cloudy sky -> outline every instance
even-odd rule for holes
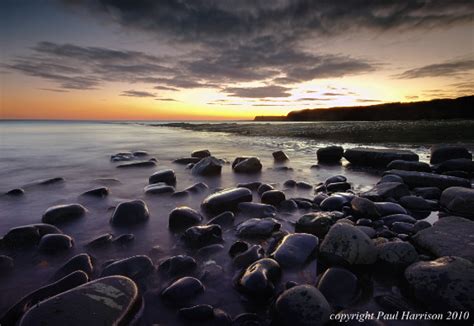
[[[5,118],[84,119],[219,119],[252,118],[256,115],[281,115],[295,109],[376,104],[395,101],[411,101],[472,95],[474,90],[474,1],[464,0],[219,0],[1,0],[0,5],[0,66],[1,98],[0,117]]]

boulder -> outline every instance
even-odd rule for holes
[[[76,287],[89,281],[88,275],[81,271],[76,271],[57,281],[46,285],[27,294],[11,307],[5,313],[0,319],[0,324],[5,325],[17,325],[18,320],[24,315],[24,313],[40,302],[61,293]]]
[[[175,172],[171,169],[164,169],[166,170],[161,170],[156,172],[152,175],[149,178],[149,182],[150,184],[161,183],[161,182],[171,186],[174,186],[176,183],[176,177]]]
[[[317,287],[328,301],[329,303],[334,309],[339,310],[347,307],[357,298],[360,292],[360,289],[358,277],[348,270],[344,268],[336,267],[332,267],[327,269],[318,281]]]
[[[202,158],[196,157],[188,157],[190,158],[184,157],[186,158],[179,158],[174,160],[173,163],[186,165],[190,164],[194,164],[199,162]]]
[[[394,160],[387,165],[387,169],[394,169],[410,171],[428,172],[432,172],[430,165],[426,163],[422,162],[414,161]]]
[[[439,173],[447,172],[452,171],[463,171],[467,173],[473,173],[474,171],[474,161],[473,161],[469,159],[465,159],[461,158],[462,159],[451,159],[443,162],[434,166],[434,170]]]
[[[92,189],[85,192],[80,195],[82,196],[93,197],[102,198],[106,197],[110,193],[109,188],[105,187],[98,187],[93,189]]]
[[[38,247],[39,251],[45,253],[49,254],[53,254],[70,249],[72,248],[74,243],[72,238],[70,236],[63,234],[45,234],[41,239]]]
[[[356,148],[348,149],[344,152],[344,156],[351,164],[364,166],[385,167],[391,162],[395,160],[416,161],[420,160],[417,154],[413,152],[408,150],[386,149],[379,149],[358,147],[360,148]]]
[[[161,183],[156,183],[148,185],[144,187],[144,193],[148,195],[171,194],[175,192],[175,188],[163,182],[159,182]]]
[[[63,205],[59,205],[53,206],[47,209],[44,213],[42,217],[42,222],[45,223],[55,225],[65,223],[82,217],[86,214],[87,210],[85,207],[79,204],[65,204]]]
[[[418,254],[415,248],[409,242],[397,241],[392,241],[377,245],[378,255],[378,260],[382,262],[390,265],[399,266],[406,266],[418,261]]]
[[[238,203],[238,209],[241,213],[247,217],[254,218],[270,217],[274,217],[276,215],[277,211],[276,207],[272,205],[259,203],[248,202]]]
[[[106,246],[111,244],[113,239],[113,235],[110,233],[105,233],[95,238],[86,244],[86,247],[90,249],[95,249],[102,248]]]
[[[25,225],[17,227],[11,229],[4,235],[3,239],[3,243],[7,247],[12,249],[35,245],[39,243],[41,237],[47,234],[60,234],[63,232],[54,225],[37,223],[39,224],[35,224]]]
[[[82,253],[75,256],[71,258],[56,271],[52,279],[54,282],[76,271],[81,271],[85,273],[90,277],[94,270],[92,259],[90,255],[86,253]]]
[[[412,190],[413,194],[417,196],[423,197],[424,199],[433,200],[439,200],[441,196],[441,192],[442,193],[440,189],[436,187],[417,187]]]
[[[474,262],[474,222],[465,218],[454,216],[440,218],[433,226],[418,231],[412,238],[413,243],[418,247],[429,252],[436,257],[448,256],[455,255],[469,260]]]
[[[265,191],[274,190],[274,187],[272,185],[264,183],[261,183],[259,187],[257,189],[257,194],[261,197]]]
[[[281,191],[277,190],[268,190],[261,195],[261,202],[265,204],[273,205],[274,206],[278,206],[281,202],[285,200],[286,198],[285,194]]]
[[[21,188],[14,188],[16,189],[12,189],[6,192],[5,195],[10,196],[21,196],[25,194],[25,190]]]
[[[164,273],[170,276],[185,275],[192,273],[197,267],[197,264],[194,258],[184,255],[179,255],[171,257],[164,260],[159,264],[158,269],[159,272]]]
[[[113,262],[105,267],[101,273],[101,277],[109,276],[114,275],[121,275],[137,281],[151,274],[154,270],[153,262],[148,256],[144,255],[138,255],[123,259]]]
[[[405,214],[391,214],[393,215],[388,215],[381,218],[381,219],[386,226],[391,227],[393,223],[398,222],[410,223],[412,224],[416,223],[417,220],[413,217],[409,215]]]
[[[344,153],[344,149],[340,146],[327,146],[329,147],[319,148],[317,151],[317,156],[318,162],[325,163],[332,163],[339,162],[342,158]]]
[[[199,224],[204,218],[195,210],[189,207],[183,206],[182,207],[178,207],[172,210],[169,215],[169,229],[173,231],[177,231],[184,230],[192,226]]]
[[[230,211],[226,211],[216,216],[209,220],[207,224],[209,225],[214,224],[219,225],[222,227],[229,227],[233,225],[234,223],[235,217],[234,213]]]
[[[372,189],[367,191],[360,194],[360,196],[368,199],[374,201],[384,201],[389,198],[397,199],[404,196],[411,195],[408,187],[406,184],[398,182],[384,182],[376,184]]]
[[[376,202],[375,205],[377,209],[381,216],[384,216],[396,214],[407,214],[407,213],[406,209],[402,206],[398,204],[390,202]]]
[[[124,324],[131,321],[139,303],[138,289],[133,281],[125,277],[116,276],[99,279],[79,286],[38,303],[25,313],[19,324],[23,326],[38,325],[69,325],[73,326],[94,325],[115,325]]]
[[[436,187],[442,190],[451,187],[458,186],[462,187],[471,188],[470,181],[463,178],[456,177],[422,172],[412,171],[394,170],[390,170],[385,172],[387,174],[394,174],[400,176],[403,180],[405,184],[411,188],[424,187]]]
[[[289,160],[288,156],[283,151],[279,150],[272,153],[272,155],[275,161],[278,162],[284,162]]]
[[[431,147],[431,151],[430,164],[437,164],[453,159],[463,159],[461,158],[472,160],[472,155],[465,147],[457,146],[453,146],[440,145]]]
[[[243,157],[245,158],[240,157],[235,159],[232,165],[234,172],[241,173],[256,173],[261,171],[262,167],[262,165],[259,158],[257,157]]]
[[[341,261],[351,265],[368,264],[372,264],[376,261],[377,255],[377,250],[371,239],[362,231],[356,227],[345,223],[335,223],[330,229],[320,246],[320,254],[325,256],[329,260]]]
[[[304,233],[300,233],[296,234],[292,234],[286,235],[278,246],[270,256],[274,259],[283,267],[297,267],[302,265],[307,262],[318,246],[319,241],[317,237],[313,235]]]
[[[117,226],[129,226],[139,224],[145,222],[149,219],[149,213],[148,208],[145,202],[141,200],[133,200],[131,201],[121,202],[115,209],[110,221],[111,224]]]
[[[239,203],[244,202],[252,202],[252,193],[249,189],[245,188],[229,188],[212,194],[204,199],[201,206],[204,211],[211,215],[216,215],[226,211],[236,211]]]
[[[474,220],[474,189],[470,189],[461,187],[451,187],[443,190],[440,200],[440,204],[443,209],[451,214],[465,217]]]
[[[344,206],[350,206],[351,199],[345,196],[339,195],[336,194],[326,198],[322,200],[319,206],[324,211],[342,211]]]
[[[285,326],[290,326],[295,325],[306,326],[323,325],[328,322],[331,311],[331,307],[322,293],[315,287],[311,285],[297,285],[283,292],[276,300],[274,309],[275,313],[274,320],[278,320],[279,324]]]
[[[326,185],[326,188],[327,192],[333,193],[338,192],[343,192],[348,190],[351,189],[351,185],[347,182],[333,182],[335,183],[330,183]]]
[[[354,197],[351,202],[352,213],[357,217],[363,218],[367,218],[373,220],[379,219],[381,215],[379,212],[375,203],[368,199],[360,197]]]
[[[204,292],[205,288],[201,281],[193,277],[186,276],[177,280],[167,287],[161,292],[161,295],[165,300],[177,305],[181,305],[193,299],[201,293]]]
[[[248,296],[252,299],[256,299],[267,298],[273,295],[275,288],[275,284],[281,276],[281,269],[278,262],[270,258],[264,258],[255,262],[246,268],[237,283],[237,289]]]
[[[312,234],[320,238],[322,238],[326,235],[330,228],[340,216],[340,212],[311,212],[300,217],[295,224],[295,232],[307,233]]]
[[[209,150],[205,149],[203,150],[196,150],[191,153],[191,157],[198,158],[202,158],[200,159],[211,156],[211,152]]]
[[[243,222],[237,226],[236,230],[237,236],[241,237],[254,238],[261,238],[261,237],[265,238],[270,236],[274,232],[279,230],[282,225],[272,218],[252,218]]]
[[[218,175],[221,174],[222,166],[222,165],[221,161],[216,158],[212,156],[209,156],[202,159],[198,162],[192,167],[191,171],[193,175],[208,176]]]
[[[14,268],[14,261],[11,257],[4,255],[0,255],[0,276],[3,276],[9,274]]]
[[[212,225],[193,226],[187,229],[186,230],[183,235],[183,239],[187,246],[193,248],[198,248],[223,241],[222,236],[222,230],[219,225],[211,224]]]
[[[244,268],[248,266],[254,262],[265,257],[265,250],[259,245],[254,245],[244,248],[242,245],[242,248],[236,248],[241,244],[237,241],[233,246],[233,251],[228,252],[233,255],[233,264],[239,268]]]
[[[446,312],[447,310],[470,311],[474,310],[474,279],[474,265],[472,262],[460,257],[450,256],[445,256],[432,261],[424,261],[415,263],[409,266],[405,271],[405,276],[409,284],[413,289],[416,299],[427,308],[431,311],[438,312]]]

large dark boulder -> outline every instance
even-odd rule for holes
[[[472,160],[472,155],[465,147],[457,146],[453,146],[440,145],[431,147],[431,151],[430,164],[438,164],[451,159],[456,159],[463,158]]]
[[[256,173],[261,171],[262,167],[262,165],[259,158],[257,157],[239,157],[234,160],[234,161],[232,165],[234,172],[241,173]]]
[[[170,212],[169,219],[169,228],[173,231],[177,231],[184,230],[192,226],[199,224],[203,219],[200,213],[190,207],[182,206],[183,207],[178,207],[174,209]]]
[[[109,276],[114,275],[122,275],[137,281],[151,274],[154,270],[153,262],[148,256],[142,255],[137,255],[113,262],[105,267],[101,274],[101,277]]]
[[[149,213],[148,208],[145,202],[141,200],[135,200],[131,201],[123,202],[116,207],[111,219],[110,223],[117,226],[127,226],[139,224],[147,221],[149,217]]]
[[[474,221],[474,189],[465,188],[461,187],[451,187],[443,190],[440,200],[440,204],[444,210],[454,215],[462,216],[470,219]]]
[[[245,188],[229,188],[212,194],[204,199],[201,206],[204,211],[211,215],[216,215],[226,211],[236,211],[239,203],[244,202],[252,202],[252,193],[249,189]]]
[[[281,269],[278,262],[270,258],[264,258],[255,262],[246,268],[237,283],[237,289],[248,296],[252,299],[259,299],[268,298],[272,296],[274,292],[276,283],[281,275]]]
[[[344,152],[344,151],[343,147],[339,146],[327,146],[329,147],[319,148],[317,151],[317,156],[318,162],[325,163],[333,163],[338,162],[342,159]]]
[[[191,171],[193,175],[208,176],[218,175],[221,174],[222,166],[222,162],[218,159],[212,156],[209,156],[202,159],[194,165]]]
[[[176,177],[175,172],[171,169],[164,169],[166,170],[161,170],[156,172],[152,175],[149,178],[149,183],[152,184],[158,183],[162,182],[171,186],[174,186],[176,183]]]
[[[79,204],[67,204],[61,205],[53,206],[47,209],[44,213],[42,217],[42,222],[44,223],[51,224],[55,225],[65,223],[82,217],[86,214],[87,210],[85,207]]]
[[[417,247],[429,252],[431,254],[436,257],[449,256],[459,256],[474,262],[474,222],[465,218],[454,216],[448,216],[440,219],[431,227],[426,228],[419,231],[412,237],[412,241]]]
[[[416,161],[420,160],[417,154],[413,152],[408,150],[387,149],[383,149],[365,148],[361,147],[359,148],[354,148],[345,150],[344,156],[349,162],[355,165],[368,166],[382,167],[386,167],[389,163],[395,160]]]
[[[431,173],[413,171],[395,170],[390,170],[385,172],[385,174],[392,174],[400,176],[403,180],[405,184],[411,188],[424,187],[436,187],[442,190],[451,187],[458,186],[462,187],[471,188],[470,181],[466,179],[457,177],[442,175]]]
[[[408,187],[406,184],[398,182],[384,182],[376,184],[372,189],[367,191],[360,194],[360,196],[368,199],[374,201],[384,201],[389,198],[397,199],[404,196],[411,195]]]
[[[138,290],[134,282],[128,278],[120,276],[112,276],[98,279],[74,288],[43,301],[37,304],[27,311],[18,325],[24,326],[39,325],[69,325],[73,326],[94,325],[114,325],[125,324],[131,321],[139,303]]]
[[[409,284],[412,288],[416,299],[431,311],[438,312],[446,312],[447,310],[470,311],[474,310],[474,277],[474,264],[464,258],[452,256],[445,256],[432,261],[424,261],[415,263],[409,266],[405,271],[405,276]]]
[[[274,310],[275,314],[274,319],[278,321],[279,325],[288,326],[297,325],[304,326],[325,325],[329,320],[331,308],[323,294],[315,287],[311,285],[297,285],[283,292],[276,300]]]
[[[423,162],[413,161],[398,160],[394,160],[387,165],[387,169],[394,169],[411,171],[428,172],[432,172],[431,168],[429,164]]]
[[[302,265],[307,262],[318,246],[319,241],[317,237],[311,234],[300,233],[296,234],[292,234],[286,235],[278,246],[271,255],[282,267],[290,267],[294,268]]]
[[[3,244],[7,247],[12,249],[26,246],[30,246],[38,244],[42,236],[49,234],[60,234],[63,232],[54,225],[38,223],[39,224],[34,224],[19,226],[11,229],[4,235],[3,240]]]

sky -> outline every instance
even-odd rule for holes
[[[339,106],[355,106],[394,102],[405,102],[473,95],[474,88],[474,1],[469,0],[160,0],[1,0],[0,8],[0,119],[170,120],[252,119],[255,115],[283,115],[293,110]]]

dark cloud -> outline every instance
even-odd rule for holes
[[[470,59],[460,60],[446,62],[437,64],[433,64],[409,70],[395,76],[396,78],[403,79],[408,79],[428,77],[441,77],[452,76],[462,74],[474,69],[474,60]]]
[[[215,45],[222,44],[223,40],[233,42],[244,39],[248,40],[258,36],[273,34],[293,39],[316,32],[320,34],[334,34],[356,29],[372,29],[379,32],[385,30],[443,27],[453,24],[472,21],[474,6],[471,0],[417,0],[409,1],[387,0],[347,0],[343,1],[325,0],[280,0],[276,1],[258,0],[242,0],[237,2],[232,0],[148,0],[121,1],[111,0],[62,0],[67,4],[85,8],[91,12],[119,23],[123,26],[147,31],[160,35],[170,36],[177,40],[188,42],[199,42]]]
[[[149,97],[155,97],[156,95],[150,92],[142,91],[130,90],[126,90],[128,91],[124,91],[119,95],[123,96],[132,97],[142,97],[140,98]]]
[[[296,101],[330,101],[334,99],[330,98],[320,98],[306,97],[302,97],[304,98],[300,98]]]
[[[326,92],[321,95],[328,96],[345,96],[349,94],[345,93],[331,92],[330,92]]]
[[[159,101],[172,102],[179,102],[175,99],[171,98],[156,98],[155,100]]]
[[[415,100],[419,98],[419,96],[414,95],[412,96],[406,96],[404,97],[408,100]]]
[[[51,92],[66,93],[69,91],[62,89],[43,88],[39,88],[39,90],[42,90]]]
[[[264,86],[260,87],[229,87],[222,90],[222,92],[226,93],[230,96],[236,97],[251,98],[258,98],[281,97],[288,97],[292,94],[288,92],[292,89],[286,87],[278,86]]]

